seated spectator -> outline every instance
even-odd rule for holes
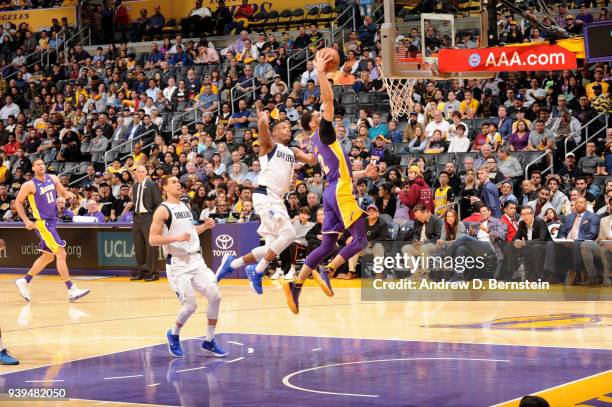
[[[445,171],[438,173],[439,187],[435,189],[434,194],[434,200],[435,214],[439,216],[446,212],[449,208],[448,205],[452,204],[454,197],[454,193],[452,188],[449,184],[450,175]]]
[[[411,245],[404,245],[401,250],[402,253],[416,258],[421,256],[433,254],[437,249],[436,243],[440,240],[443,227],[443,221],[439,217],[435,215],[425,206],[421,204],[418,204],[412,209],[415,217],[414,228],[406,232],[405,236],[398,236],[398,240],[410,241]],[[414,271],[413,278],[418,279],[422,279],[427,276],[428,266],[429,262],[425,261],[426,264],[422,264],[420,269]]]
[[[448,148],[448,142],[443,139],[442,132],[437,129],[433,131],[432,137],[428,139],[426,149],[423,151],[427,154],[437,154],[446,152]]]
[[[205,32],[209,33],[213,31],[214,24],[212,24],[212,13],[207,7],[203,6],[203,0],[196,0],[194,8],[190,11],[188,16],[181,21],[181,25],[183,29],[183,35],[187,37],[196,37]]]
[[[368,247],[349,259],[348,264],[348,274],[338,274],[336,278],[343,279],[352,279],[357,277],[356,267],[361,257],[368,255],[373,255],[375,260],[373,261],[379,263],[384,255],[384,246],[379,242],[388,240],[388,225],[383,221],[380,218],[378,209],[376,205],[369,205],[367,209],[368,216],[367,221],[367,227]],[[382,278],[382,274],[376,274],[374,278]],[[362,277],[365,277],[364,268],[362,264]],[[346,242],[349,243],[351,238]]]
[[[600,217],[587,210],[587,200],[583,197],[577,197],[574,203],[575,212],[568,214],[564,219],[558,234],[558,239],[565,239],[569,241],[582,242],[595,240],[598,236],[600,223]],[[570,268],[566,276],[565,285],[573,285],[575,281],[577,271],[584,258],[578,250],[573,250],[573,257],[572,255],[573,264]],[[592,284],[597,278],[594,267],[588,271],[588,279],[583,282],[587,285]],[[588,242],[585,247],[589,246]],[[582,247],[581,243],[578,247]]]

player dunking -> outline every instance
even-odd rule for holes
[[[7,349],[3,346],[1,328],[0,330],[0,365],[18,365],[19,361],[10,355]],[[4,248],[5,246],[5,241],[1,239],[0,240],[0,249]]]
[[[217,272],[217,280],[220,280],[237,268],[248,265],[245,270],[253,289],[259,294],[263,294],[262,279],[264,272],[268,265],[296,239],[296,233],[284,203],[283,196],[289,191],[294,171],[295,160],[315,166],[317,162],[313,154],[307,154],[296,148],[287,146],[291,139],[291,131],[290,124],[284,121],[274,123],[271,130],[267,111],[259,111],[258,116],[258,125],[260,148],[260,157],[261,171],[258,178],[259,184],[253,194],[254,209],[261,221],[258,233],[265,241],[265,245],[254,249],[247,254],[239,258],[233,256],[225,255]]]
[[[162,181],[162,186],[167,198],[154,212],[152,224],[150,230],[149,241],[151,246],[162,246],[166,255],[166,271],[169,283],[181,302],[182,307],[176,319],[175,326],[166,333],[169,351],[173,357],[182,357],[183,353],[179,337],[181,329],[197,308],[196,292],[209,299],[207,312],[208,324],[207,335],[202,345],[202,350],[215,357],[224,357],[228,354],[214,340],[215,331],[218,319],[221,297],[214,273],[206,265],[202,256],[199,235],[206,230],[214,227],[214,220],[208,219],[202,225],[194,226],[190,208],[180,200],[182,193],[182,187],[178,178],[174,176],[163,176]]]
[[[16,284],[26,302],[31,300],[29,287],[32,279],[44,269],[55,257],[58,272],[64,281],[68,290],[69,301],[73,302],[87,295],[91,291],[79,289],[71,281],[66,259],[67,255],[65,248],[66,242],[59,237],[56,227],[58,220],[56,201],[58,194],[66,199],[73,198],[74,194],[66,190],[59,180],[57,176],[46,174],[44,160],[36,159],[33,163],[34,178],[23,184],[16,198],[16,208],[19,216],[28,230],[35,230],[40,240],[39,247],[41,254],[24,277],[16,280]],[[24,206],[24,202],[27,198],[36,222],[33,222],[28,218]]]
[[[306,111],[302,113],[301,122],[303,130],[313,132],[311,140],[314,153],[329,184],[323,192],[323,203],[324,217],[322,229],[323,238],[320,246],[308,255],[295,282],[284,283],[283,287],[289,307],[296,315],[299,311],[298,299],[304,282],[312,272],[314,278],[328,296],[334,296],[330,278],[338,267],[367,246],[367,230],[365,222],[362,217],[365,213],[360,208],[353,194],[353,176],[348,158],[336,136],[332,123],[334,117],[333,94],[325,72],[327,64],[333,57],[324,49],[317,53],[314,62],[319,81],[322,104],[322,113],[315,111]],[[320,273],[317,269],[320,263],[333,252],[339,237],[346,229],[350,230],[351,240],[327,266]],[[366,176],[377,167],[370,165],[366,171]]]

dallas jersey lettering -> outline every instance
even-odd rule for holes
[[[195,253],[200,250],[200,242],[199,237],[193,224],[193,217],[190,209],[185,203],[181,202],[175,204],[163,201],[162,205],[167,208],[169,215],[166,221],[162,232],[162,236],[174,236],[186,233],[191,234],[191,239],[186,242],[174,242],[163,247],[165,254],[175,256],[185,256],[189,254]]]
[[[278,197],[282,197],[285,193],[289,191],[290,185],[293,177],[295,161],[295,157],[293,151],[287,146],[280,144],[276,144],[272,150],[267,154],[259,157],[261,172],[258,178],[258,183],[263,186],[267,186],[268,192]]]
[[[37,177],[31,178],[36,188],[36,191],[28,196],[28,200],[34,216],[36,220],[58,220],[56,205],[57,193],[55,184],[51,176],[45,174],[45,181],[40,181]]]

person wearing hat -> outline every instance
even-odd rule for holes
[[[433,212],[434,208],[433,196],[430,188],[423,178],[420,168],[416,165],[411,165],[407,171],[408,179],[411,187],[407,190],[402,189],[399,194],[399,199],[402,204],[409,209],[409,216],[411,220],[415,220],[415,215],[412,209],[419,203],[425,206],[431,212]]]
[[[360,257],[366,255],[370,255],[374,256],[374,264],[379,264],[384,255],[384,248],[381,242],[389,239],[389,228],[386,222],[380,219],[380,214],[376,205],[370,204],[366,210],[368,215],[367,220],[367,228],[368,246],[364,249],[349,259],[348,264],[348,274],[338,274],[336,278],[343,279],[352,279],[356,278],[356,267],[359,262]],[[375,278],[382,278],[382,272],[375,269]],[[363,278],[367,276],[362,274]],[[361,270],[365,270],[364,266]]]
[[[591,105],[596,111],[601,112],[608,112],[608,113],[612,112],[612,107],[609,96],[606,94],[602,93],[602,86],[599,84],[595,84],[592,89],[594,93],[594,97],[591,103]]]
[[[593,80],[591,83],[587,84],[585,88],[587,96],[589,100],[594,100],[596,96],[594,91],[594,87],[598,85],[601,86],[601,91],[604,95],[608,93],[608,89],[609,85],[607,82],[603,81],[604,75],[604,70],[600,67],[596,67],[593,73]]]

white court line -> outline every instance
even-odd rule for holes
[[[321,394],[344,396],[364,397],[373,398],[378,398],[380,395],[346,393],[322,391],[309,389],[297,386],[290,383],[290,379],[293,377],[303,373],[322,369],[332,367],[358,364],[373,363],[396,361],[406,361],[429,360],[451,360],[474,361],[501,362],[510,362],[510,360],[490,359],[462,358],[446,358],[427,357],[423,358],[400,358],[376,360],[371,360],[351,362],[332,364],[315,367],[302,370],[291,373],[282,379],[282,383],[286,386],[295,390]]]
[[[243,357],[240,357],[226,362],[227,364],[232,363],[239,361],[243,359],[245,359],[244,355]]]
[[[311,350],[313,351],[311,352],[315,352],[321,350],[323,349],[321,348],[316,348]]]
[[[162,383],[154,383],[156,384],[151,384],[147,386],[149,387],[155,387],[160,385]]]
[[[177,370],[176,373],[179,373],[184,372],[197,370],[206,369],[206,366],[201,366],[203,367],[199,367],[187,369]]]
[[[102,402],[94,404],[95,406],[109,404],[111,403],[107,401],[103,401],[105,402]]]
[[[136,375],[122,376],[112,377],[108,377],[102,378],[105,380],[110,380],[123,379],[130,378],[143,377],[143,375],[141,373],[140,375]]]
[[[227,342],[230,343],[241,346],[245,345],[244,344],[239,342],[231,341],[228,340]]]
[[[532,394],[536,395],[541,393],[559,388],[568,385],[592,378],[612,372],[612,370],[609,370],[581,378],[568,382],[552,387],[548,388],[532,393]],[[502,406],[503,405],[514,401],[518,401],[522,398],[520,397],[510,400],[491,406],[492,407]]]
[[[58,379],[59,380],[28,380],[24,382],[29,383],[49,383],[60,382],[64,382],[63,378],[62,380]]]
[[[250,354],[254,352],[254,348],[249,347],[247,351],[248,354]]]

